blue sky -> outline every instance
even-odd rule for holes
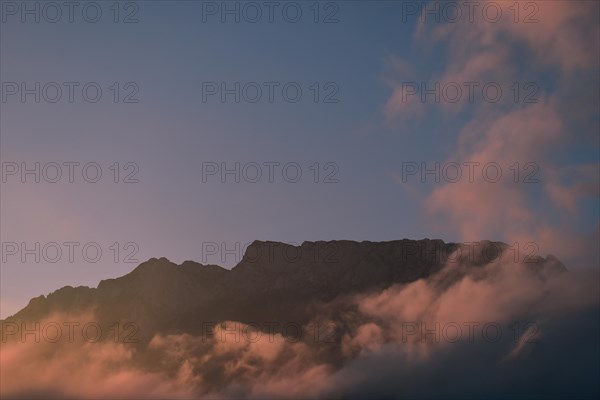
[[[96,285],[102,279],[123,275],[138,264],[123,262],[124,254],[135,248],[135,258],[166,257],[176,262],[203,260],[202,243],[246,244],[256,239],[301,243],[306,240],[388,240],[431,237],[452,241],[488,239],[540,243],[540,254],[554,253],[575,265],[595,262],[598,226],[598,68],[597,37],[583,32],[597,8],[593,2],[541,6],[536,24],[515,23],[506,2],[495,2],[505,12],[502,21],[493,24],[476,15],[475,23],[420,22],[416,15],[406,15],[400,2],[378,1],[320,2],[320,23],[314,23],[314,1],[294,2],[304,12],[298,23],[289,23],[276,11],[274,22],[221,22],[218,15],[208,15],[203,23],[203,7],[223,7],[223,2],[143,1],[120,5],[120,20],[131,11],[139,23],[114,23],[112,2],[98,2],[103,14],[98,23],[86,22],[76,10],[72,24],[65,17],[55,23],[22,20],[2,3],[0,74],[4,96],[10,82],[36,84],[79,82],[72,104],[64,96],[56,103],[10,94],[1,105],[1,150],[4,173],[9,163],[29,165],[67,162],[98,163],[104,173],[99,183],[87,183],[78,174],[73,182],[21,182],[18,175],[7,175],[1,190],[1,238],[4,247],[1,274],[1,317],[15,313],[32,297],[69,285]],[[500,163],[506,180],[514,161],[539,165],[538,184],[440,183],[401,178],[403,162],[463,162],[469,160]],[[438,81],[498,82],[504,90],[503,102],[491,104],[477,95],[474,102],[419,101],[419,94],[401,102],[403,82],[426,82],[430,88]],[[262,163],[299,164],[303,174],[298,183],[287,183],[277,168],[273,184],[264,177],[257,183],[220,181],[217,174],[202,182],[203,163]],[[71,242],[98,243],[104,254],[97,263],[86,262],[76,251],[74,263],[63,257],[54,264],[8,254],[7,242],[28,245]],[[278,82],[274,102],[221,101],[218,94],[203,101],[204,82],[235,84]],[[537,103],[509,102],[512,83],[535,82]],[[87,82],[95,82],[104,90],[98,103],[85,102],[79,89]],[[304,91],[298,103],[286,102],[278,89],[291,81]],[[121,97],[137,87],[136,103],[113,103],[114,83],[119,82]],[[138,183],[122,183],[126,163],[136,163]],[[333,171],[338,183],[322,183],[325,174]],[[583,258],[571,242],[583,243],[588,252]],[[334,87],[336,103],[321,102]],[[500,129],[514,129],[499,146]],[[112,182],[115,162],[119,163],[119,183]],[[321,22],[332,11],[338,23]],[[115,263],[112,243],[122,248]],[[319,103],[314,102],[314,83],[318,83]],[[319,171],[319,183],[313,183],[315,162]],[[221,265],[218,255],[206,260]],[[226,266],[235,265],[236,258],[227,258]],[[559,37],[574,39],[566,45]]]

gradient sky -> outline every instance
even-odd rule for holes
[[[17,312],[33,297],[70,285],[96,286],[100,280],[126,274],[138,264],[123,262],[124,249],[115,263],[110,244],[133,242],[140,248],[134,258],[166,257],[177,263],[192,259],[231,267],[238,261],[232,255],[222,264],[219,254],[206,258],[201,243],[246,244],[256,239],[290,242],[343,239],[380,241],[407,238],[440,238],[447,241],[494,240],[539,244],[541,256],[552,252],[572,267],[598,265],[598,2],[537,2],[536,22],[525,24],[521,20],[533,10],[523,8],[516,23],[508,2],[494,2],[505,13],[498,23],[487,22],[476,10],[473,21],[421,20],[400,2],[382,1],[319,2],[320,20],[333,11],[338,23],[314,23],[314,1],[296,1],[303,13],[298,23],[286,22],[278,8],[271,24],[265,14],[259,23],[220,21],[220,15],[202,17],[206,1],[137,1],[138,10],[121,5],[119,18],[134,10],[139,23],[113,23],[112,1],[98,1],[103,13],[99,23],[86,22],[77,8],[71,24],[65,14],[57,23],[35,23],[31,15],[24,23],[3,0],[0,40],[0,74],[3,96],[8,83],[97,82],[103,89],[102,99],[94,104],[84,101],[77,88],[73,104],[64,96],[58,103],[34,102],[31,94],[22,104],[18,93],[1,102],[1,160],[5,163],[98,162],[104,175],[99,183],[86,183],[77,168],[75,182],[37,183],[10,175],[1,185],[1,239],[2,243],[97,242],[104,252],[99,263],[86,262],[77,250],[72,264],[65,253],[58,263],[36,262],[5,254],[1,269],[1,318]],[[503,167],[504,180],[497,182],[422,183],[417,176],[402,182],[402,163],[466,162],[496,162]],[[274,102],[220,101],[216,95],[203,102],[203,82],[270,82],[299,82],[304,92],[298,103],[286,103],[277,90]],[[216,176],[202,182],[202,163],[268,162],[299,163],[304,173],[299,183],[287,183],[276,168],[275,182],[221,182]],[[502,102],[494,104],[484,101],[477,90],[474,102],[420,101],[418,94],[403,102],[403,82],[425,82],[431,87],[437,82],[497,82],[504,89]],[[538,183],[511,183],[509,165],[536,162]],[[111,164],[137,163],[139,183],[112,183]],[[136,104],[114,103],[109,86],[134,82],[139,88]],[[309,87],[316,82],[338,85],[337,103],[314,103]],[[337,183],[314,183],[310,166],[317,161],[322,169],[328,161],[338,165]],[[512,83],[535,83],[537,103],[512,102]]]

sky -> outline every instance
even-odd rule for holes
[[[100,1],[75,4],[1,1],[0,14],[0,154],[2,169],[0,201],[2,256],[0,272],[0,318],[11,316],[35,297],[67,285],[96,287],[100,280],[122,276],[150,257],[165,257],[177,263],[189,260],[232,267],[240,260],[244,248],[254,240],[273,240],[296,244],[319,240],[386,240],[436,238],[451,241],[502,240],[524,255],[553,253],[570,268],[598,267],[599,126],[598,113],[598,3],[592,1],[484,2],[470,9],[460,2],[328,1],[264,2],[144,1],[124,2]]]

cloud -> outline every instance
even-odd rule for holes
[[[449,374],[457,357],[477,364],[477,368],[491,371],[507,364],[533,379],[541,379],[529,370],[531,361],[539,359],[533,338],[543,344],[546,339],[554,346],[569,344],[564,336],[556,339],[552,332],[571,323],[571,333],[585,327],[579,323],[573,326],[568,318],[592,310],[597,313],[598,284],[588,273],[545,273],[507,257],[480,267],[467,267],[460,263],[451,263],[430,278],[393,286],[377,291],[339,298],[316,309],[313,321],[302,329],[308,333],[314,323],[333,322],[337,328],[334,341],[316,340],[313,334],[290,338],[274,332],[260,331],[251,324],[229,321],[216,324],[210,335],[185,333],[177,334],[156,333],[148,343],[129,344],[110,341],[89,342],[76,334],[74,342],[60,341],[52,344],[46,340],[18,342],[10,341],[2,344],[2,397],[21,398],[40,396],[87,398],[161,398],[294,398],[347,397],[357,396],[394,370],[403,378],[385,382],[385,386],[394,393],[412,393],[420,384],[424,394],[437,384],[439,370]],[[94,321],[93,312],[83,315],[53,315],[41,323],[68,321]],[[462,385],[466,393],[473,389],[470,376],[456,376],[456,385]],[[553,368],[571,367],[564,359],[551,360]],[[502,330],[498,341],[486,340],[485,328],[488,324],[487,336],[497,336],[497,326]],[[500,380],[490,377],[490,385],[500,384]],[[592,356],[597,349],[597,345],[588,349]],[[579,342],[577,346],[590,346],[589,342]],[[432,381],[426,384],[422,381],[427,375]],[[520,331],[515,331],[514,322],[519,323]],[[368,366],[379,362],[379,367]]]
[[[331,377],[338,384],[333,397],[361,398],[367,396],[394,398],[482,397],[505,398],[524,393],[551,398],[558,398],[569,394],[576,397],[592,398],[598,390],[590,383],[599,370],[597,336],[599,331],[597,322],[590,323],[597,311],[598,286],[596,269],[549,276],[541,279],[527,265],[499,261],[477,269],[449,265],[433,277],[404,285],[395,285],[383,291],[355,298],[363,320],[354,331],[348,333],[343,343],[349,348],[364,346]],[[568,376],[571,369],[579,371],[579,376]],[[502,330],[499,339],[495,340],[497,326]],[[553,375],[557,376],[557,382],[550,381]],[[569,364],[568,360],[574,360],[575,366]]]
[[[2,397],[35,398],[59,397],[63,398],[124,397],[136,397],[142,392],[146,398],[175,397],[184,397],[190,395],[177,379],[168,378],[164,373],[145,371],[134,363],[135,349],[128,345],[109,341],[104,342],[91,342],[78,333],[72,335],[72,341],[67,338],[68,329],[63,323],[69,321],[94,321],[92,313],[76,315],[63,315],[57,314],[40,321],[41,340],[37,342],[33,335],[26,336],[24,340],[3,342],[0,358],[1,365]],[[57,324],[65,329],[60,340],[53,342],[46,339],[43,329],[51,324]],[[49,330],[47,335],[54,337],[54,331]],[[33,323],[27,326],[33,331]]]
[[[529,107],[515,110],[497,117],[480,116],[469,123],[459,135],[459,146],[452,160],[459,163],[476,162],[473,182],[465,178],[456,183],[449,183],[437,187],[425,201],[426,210],[430,213],[443,216],[463,240],[476,240],[483,237],[493,237],[512,242],[516,236],[535,240],[535,236],[528,236],[530,229],[535,226],[537,221],[535,213],[528,206],[528,189],[532,186],[525,181],[523,165],[529,163],[536,168],[545,157],[544,151],[561,133],[561,123],[552,104],[539,103]],[[520,176],[516,175],[514,169],[515,162],[520,162],[518,169]],[[539,180],[541,173],[533,178]]]
[[[514,9],[509,9],[507,5],[489,0],[479,2],[480,6],[471,23],[468,18],[462,18],[456,23],[432,24],[430,20],[423,22],[420,18],[415,34],[415,40],[422,45],[432,42],[446,41],[450,43],[449,51],[451,55],[448,69],[452,76],[458,71],[479,72],[479,75],[464,75],[474,79],[479,78],[483,73],[508,67],[510,71],[519,45],[525,45],[527,51],[519,55],[531,58],[535,65],[557,67],[563,73],[574,73],[583,69],[593,68],[598,65],[598,54],[590,49],[598,49],[599,28],[595,16],[598,11],[598,5],[593,2],[581,1],[561,1],[520,3],[518,18]],[[489,5],[494,9],[500,8],[502,16],[496,21],[492,18],[485,19],[480,12]],[[504,63],[495,66],[487,61],[492,60],[498,61],[502,58],[506,59]]]
[[[597,252],[598,230],[586,237],[570,223],[584,198],[598,198],[597,163],[575,163],[569,160],[555,161],[565,140],[585,134],[568,131],[573,122],[563,112],[565,88],[581,81],[580,72],[597,69],[598,33],[596,3],[530,2],[539,7],[539,24],[516,24],[506,20],[496,23],[418,25],[414,40],[423,45],[448,44],[445,66],[434,78],[442,81],[509,80],[520,71],[535,72],[550,70],[559,75],[555,89],[541,94],[538,103],[501,106],[479,103],[466,123],[459,130],[456,145],[447,160],[457,162],[499,163],[505,173],[514,162],[536,162],[543,174],[537,191],[508,179],[491,184],[479,173],[473,182],[445,183],[426,196],[423,207],[433,230],[444,224],[466,241],[492,237],[522,244],[535,242],[545,249],[582,257],[584,268],[558,275],[511,257],[514,247],[509,248],[502,259],[473,268],[452,262],[432,277],[331,301],[311,308],[314,320],[303,328],[307,333],[315,323],[333,323],[337,328],[333,341],[316,340],[309,334],[297,339],[257,329],[246,321],[221,321],[208,336],[197,332],[152,333],[148,342],[133,344],[112,341],[90,342],[79,337],[74,342],[12,341],[1,344],[1,397],[146,398],[322,398],[407,397],[413,398],[514,396],[528,393],[542,397],[597,397],[598,358],[598,269],[589,253]],[[392,92],[383,110],[385,118],[423,118],[431,108],[414,97],[407,101],[403,79],[420,79],[419,71],[406,61],[390,56],[387,82]],[[95,320],[93,311],[84,315],[52,315],[40,323]],[[464,102],[444,110],[460,113]],[[565,215],[550,219],[553,210]]]
[[[598,4],[593,2],[531,2],[518,4],[518,18],[513,3],[479,2],[471,23],[466,16],[455,23],[434,23],[431,18],[418,20],[413,39],[416,51],[410,61],[389,54],[385,80],[393,90],[384,108],[386,120],[395,119],[399,127],[412,119],[423,119],[425,115],[457,116],[456,141],[443,163],[479,162],[474,180],[469,182],[463,167],[463,178],[457,183],[443,182],[431,190],[421,190],[424,217],[432,231],[444,236],[451,235],[463,242],[488,238],[524,244],[534,242],[543,250],[554,252],[571,263],[583,254],[581,243],[588,243],[589,229],[576,225],[586,211],[580,206],[586,201],[599,200],[599,163],[575,156],[588,150],[590,144],[597,145],[597,139],[589,140],[598,130],[596,112],[588,106],[598,102],[597,96],[586,91],[594,81],[600,62],[598,53],[600,28],[597,23]],[[475,82],[479,84],[474,102],[470,102],[463,86],[463,97],[456,103],[447,100],[433,101],[432,95],[424,101],[419,94],[409,96],[406,81],[422,82],[431,90],[437,82],[443,87],[449,83]],[[487,82],[496,82],[504,92],[499,103],[484,101],[479,90]],[[499,182],[489,182],[481,169],[490,164],[498,165],[503,175]],[[502,18],[495,23],[482,18],[481,11],[488,6],[502,9]],[[532,102],[524,102],[524,84],[534,82]],[[516,81],[521,89],[518,102],[513,101],[513,86]],[[419,70],[416,65],[438,65],[428,71]]]

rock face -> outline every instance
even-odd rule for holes
[[[330,302],[337,297],[381,289],[397,283],[406,283],[431,276],[450,262],[475,267],[488,263],[506,251],[507,245],[496,242],[482,242],[477,251],[465,251],[465,245],[426,239],[420,241],[404,240],[384,242],[357,242],[351,241],[305,242],[298,247],[276,242],[255,241],[247,250],[241,262],[230,270],[214,265],[203,265],[189,260],[178,266],[164,258],[153,258],[141,264],[130,273],[119,278],[101,281],[97,288],[79,287],[65,287],[50,294],[32,299],[29,305],[5,321],[36,321],[56,313],[74,314],[92,311],[99,322],[109,325],[121,321],[134,321],[140,328],[139,338],[148,340],[156,333],[198,333],[206,321],[218,322],[228,320],[259,324],[270,321],[303,324],[309,321],[311,304]],[[539,257],[531,261],[531,270],[535,273],[549,269],[560,272],[566,268],[555,258],[550,256],[546,259]]]

